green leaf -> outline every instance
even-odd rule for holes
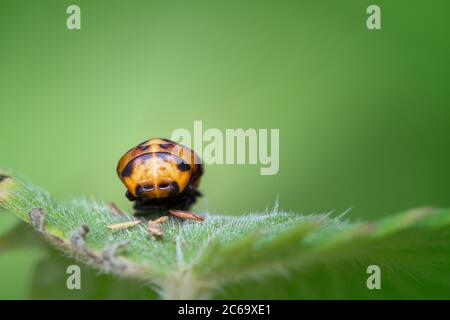
[[[110,224],[135,220],[131,214],[119,215],[103,204],[90,200],[74,200],[67,203],[58,203],[46,192],[20,180],[5,176],[0,183],[0,205],[31,224],[50,242],[73,257],[103,272],[131,278],[154,287],[162,298],[361,298],[448,297],[450,293],[450,280],[444,276],[450,261],[450,209],[417,209],[384,218],[377,222],[352,224],[328,215],[305,215],[274,211],[240,216],[220,216],[206,213],[205,222],[181,221],[173,217],[163,225],[164,239],[153,239],[143,223],[128,229],[112,231],[105,226]],[[379,265],[382,273],[382,290],[369,290],[366,285],[368,265]]]
[[[68,266],[74,265],[78,265],[74,259],[62,256],[52,249],[45,258],[39,262],[34,272],[31,288],[30,298],[35,299],[152,299],[157,298],[157,294],[147,286],[136,280],[130,279],[122,279],[110,274],[100,273],[86,266],[80,265],[81,283],[81,288],[69,290],[66,285],[68,276],[67,271]]]
[[[314,253],[309,261],[300,268],[293,268],[287,277],[267,277],[264,282],[247,279],[237,284],[231,283],[215,296],[215,298],[252,299],[276,299],[282,297],[293,299],[450,299],[450,281],[448,274],[450,263],[450,227],[448,221],[450,210],[418,210],[425,213],[417,215],[417,209],[385,218],[375,224],[361,224],[322,240],[313,249]],[[366,283],[368,276],[367,267],[371,265],[378,265],[381,269],[381,290],[368,290]]]

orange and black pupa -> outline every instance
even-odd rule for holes
[[[127,189],[126,196],[131,201],[135,201],[135,208],[138,213],[149,211],[156,209],[171,209],[186,210],[195,202],[197,197],[201,195],[198,189],[203,170],[200,158],[194,151],[182,145],[167,139],[159,138],[153,138],[142,143],[131,149],[124,154],[119,161],[117,168],[117,172],[121,180],[125,185]]]

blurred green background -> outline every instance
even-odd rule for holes
[[[280,128],[280,170],[276,176],[260,176],[258,165],[208,165],[200,188],[207,197],[209,211],[225,214],[238,214],[270,208],[279,194],[281,209],[309,213],[350,210],[350,219],[371,219],[413,207],[426,205],[450,206],[450,83],[449,2],[444,0],[426,1],[128,1],[97,0],[93,1],[33,1],[1,0],[0,8],[0,166],[25,176],[62,200],[74,197],[90,196],[128,208],[130,204],[123,195],[125,190],[115,174],[116,162],[127,149],[152,136],[168,137],[175,128],[193,129],[193,120],[202,120],[205,128]],[[0,254],[0,298],[26,298],[34,264],[39,260],[39,253],[30,249]],[[378,4],[382,11],[382,30],[370,31],[366,26],[368,4]],[[68,30],[66,9],[71,3],[81,6],[82,30]],[[10,215],[0,214],[0,231],[8,230],[16,221]],[[204,200],[200,200],[197,209],[205,209]]]

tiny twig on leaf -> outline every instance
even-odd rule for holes
[[[128,214],[127,213],[121,209],[113,202],[110,202],[112,203],[108,203],[110,204],[108,205],[112,212],[120,216],[124,216]]]
[[[184,220],[185,220],[204,221],[204,217],[201,216],[196,214],[196,213],[190,211],[174,210],[169,210],[169,213],[174,216]]]
[[[130,221],[107,225],[107,228],[113,230],[118,230],[130,228],[142,223],[142,221],[140,220],[136,220],[134,221]]]

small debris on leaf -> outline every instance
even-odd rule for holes
[[[112,202],[108,204],[108,206],[111,210],[114,213],[118,215],[122,215],[120,216],[126,215],[126,212],[125,212],[121,209],[113,202]]]
[[[168,219],[168,216],[163,216],[155,220],[153,220],[154,223],[161,224],[165,223]]]
[[[44,232],[45,214],[43,209],[41,208],[32,208],[28,213],[31,222],[38,231],[42,233]]]
[[[181,219],[185,220],[204,221],[204,217],[197,214],[191,211],[173,210],[169,210],[170,214]]]
[[[152,237],[155,241],[157,238],[162,238],[163,236],[163,230],[161,224],[154,221],[148,221],[147,226],[148,231],[149,231],[152,236]]]
[[[133,227],[143,222],[139,220],[133,220],[135,221],[130,221],[114,224],[107,225],[107,228],[113,230],[119,230],[128,228]]]

